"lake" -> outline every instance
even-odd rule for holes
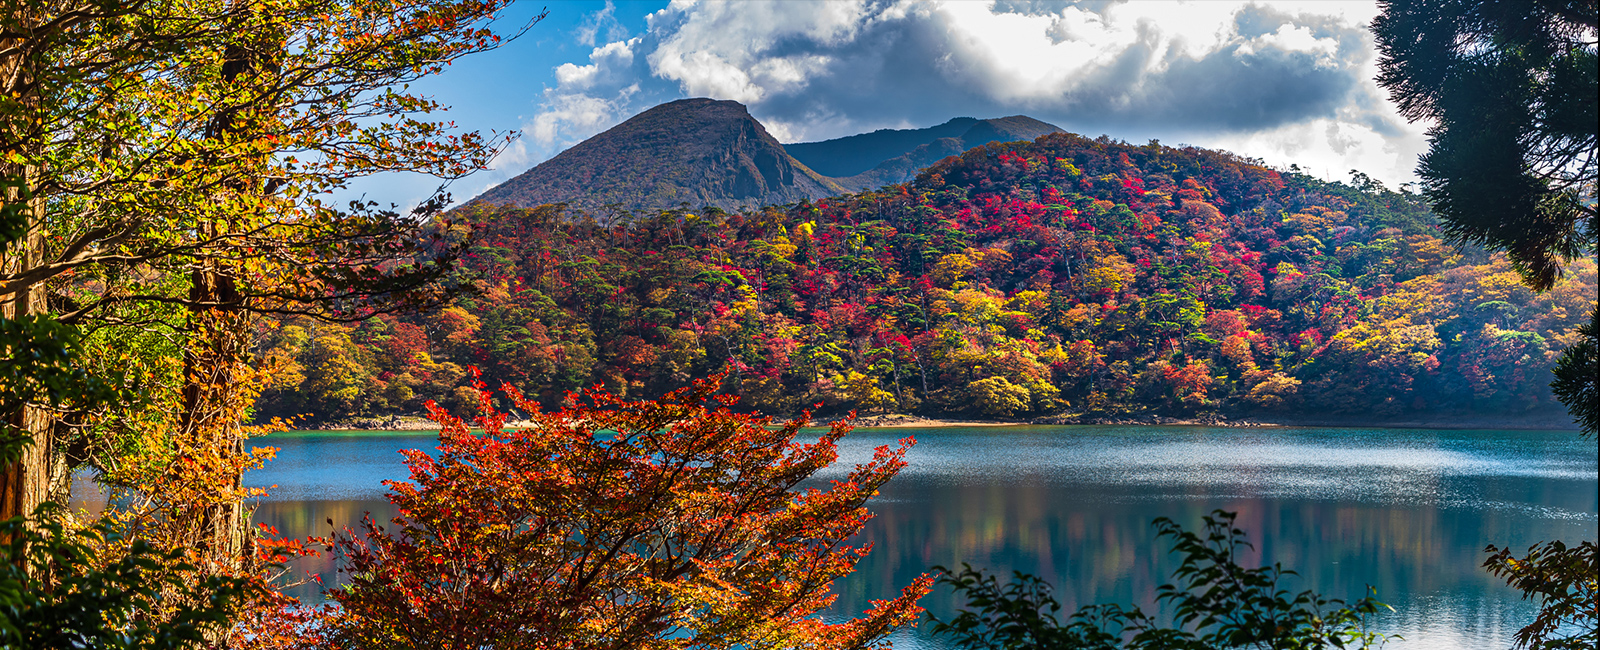
[[[1011,426],[971,428],[856,430],[841,445],[841,462],[821,478],[842,476],[849,463],[867,460],[872,448],[911,434],[919,440],[904,469],[869,506],[877,514],[860,537],[875,547],[852,577],[835,585],[840,598],[830,615],[847,615],[867,608],[869,599],[890,597],[932,565],[960,566],[961,561],[1005,575],[1016,569],[1050,579],[1067,611],[1092,603],[1150,604],[1176,562],[1153,534],[1150,521],[1164,515],[1195,531],[1214,508],[1234,511],[1256,547],[1248,562],[1279,562],[1301,574],[1287,586],[1350,599],[1361,597],[1369,584],[1398,611],[1379,620],[1378,629],[1407,637],[1387,647],[1404,649],[1503,648],[1532,615],[1533,605],[1479,568],[1487,543],[1522,549],[1535,541],[1596,539],[1600,494],[1596,445],[1570,432],[1309,428],[1234,429],[1193,427]],[[432,434],[376,432],[290,432],[256,442],[280,448],[277,460],[247,476],[247,484],[273,488],[256,512],[256,521],[274,525],[287,535],[327,534],[326,519],[348,524],[369,511],[382,522],[393,515],[379,481],[407,477],[397,449],[433,447]],[[897,634],[896,648],[947,648],[924,626]],[[942,586],[922,601],[932,612],[948,618],[958,603]],[[333,578],[326,563],[305,566]]]

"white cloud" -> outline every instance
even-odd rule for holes
[[[526,168],[530,161],[530,154],[524,140],[517,139],[510,142],[490,163],[489,170],[502,170],[508,168]]]
[[[509,169],[520,163],[522,169],[547,159],[559,151],[617,123],[634,112],[631,99],[639,90],[635,65],[634,50],[642,40],[637,38],[613,42],[591,49],[587,66],[566,62],[555,69],[556,87],[545,89],[539,112],[522,125],[524,141],[532,140],[532,147],[516,162],[496,163],[496,169]]]
[[[1414,180],[1412,170],[1418,157],[1427,147],[1420,128],[1404,137],[1388,136],[1360,123],[1330,118],[1322,118],[1253,133],[1216,135],[1192,144],[1223,149],[1262,160],[1270,165],[1281,168],[1297,165],[1306,173],[1329,180],[1348,180],[1350,169],[1358,170],[1386,183],[1391,188]]]
[[[782,141],[826,139],[875,129],[927,126],[955,117],[1027,114],[1085,134],[1141,141],[1151,138],[1223,148],[1281,165],[1295,163],[1341,175],[1356,167],[1392,185],[1411,179],[1416,155],[1424,148],[1423,127],[1404,124],[1372,80],[1377,63],[1366,24],[1378,13],[1373,2],[1262,3],[1258,2],[1114,2],[1084,6],[1039,0],[960,2],[869,1],[728,3],[678,0],[648,17],[646,33],[594,47],[587,62],[560,65],[527,131],[533,141],[528,158],[533,163],[657,103],[694,95],[741,101]],[[597,30],[608,10],[593,19]]]
[[[650,56],[651,67],[658,75],[679,82],[688,96],[703,96],[721,99],[729,99],[749,104],[759,101],[765,93],[764,89],[753,83],[749,74],[742,68],[715,52],[703,50],[683,51],[676,48],[664,47]]]
[[[558,84],[558,88],[569,93],[576,90],[584,90],[595,84],[598,77],[604,73],[625,69],[633,60],[633,47],[637,41],[614,42],[592,49],[590,56],[591,64],[581,66],[570,63],[565,63],[557,67],[555,73]]]
[[[786,42],[798,40],[825,47],[850,41],[866,16],[863,2],[856,0],[844,2],[805,3],[799,2],[674,4],[651,17],[652,31],[658,25],[672,25],[670,32],[659,34],[659,45],[648,57],[654,75],[678,83],[688,96],[704,96],[750,103],[758,102],[772,90],[802,90],[809,76],[823,70],[828,57],[815,55],[787,55],[773,51]]]
[[[581,94],[559,95],[546,106],[550,107],[538,115],[524,129],[525,135],[530,135],[537,144],[547,147],[558,142],[565,127],[591,131],[615,121],[617,110],[613,103],[606,100]]]
[[[1338,65],[1337,54],[1339,47],[1338,41],[1332,38],[1316,38],[1308,27],[1285,24],[1279,25],[1278,31],[1250,39],[1235,50],[1236,56],[1247,56],[1255,54],[1259,47],[1273,48],[1286,52],[1299,52],[1316,55],[1317,66],[1333,67]]]

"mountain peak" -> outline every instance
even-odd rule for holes
[[[840,193],[843,188],[796,162],[750,113],[745,106],[736,101],[693,98],[664,103],[647,110],[602,133],[580,143],[474,199],[471,204],[516,204],[524,206],[561,202],[590,211],[614,204],[626,209],[654,209],[675,207],[684,202],[695,207],[713,205],[726,209],[820,198]]]
[[[788,144],[785,148],[791,155],[819,173],[834,177],[849,177],[868,171],[881,162],[899,157],[916,148],[942,138],[959,138],[981,121],[971,117],[957,117],[939,125],[918,129],[881,129],[868,133],[817,142]]]
[[[685,204],[697,208],[709,205],[729,210],[823,198],[912,180],[919,171],[942,159],[991,142],[1030,140],[1062,129],[1023,115],[986,119],[958,117],[936,126],[919,129],[888,129],[820,142],[781,145],[740,102],[691,97],[654,106],[472,199],[467,205],[535,205],[564,202],[580,210],[594,211],[614,206],[629,210],[665,209]]]

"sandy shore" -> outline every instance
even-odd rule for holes
[[[1384,419],[1355,417],[1274,415],[1262,417],[1250,416],[1233,419],[1217,414],[1207,414],[1191,418],[1175,418],[1156,415],[1096,416],[1067,415],[1042,417],[1029,420],[977,420],[932,418],[904,414],[860,415],[853,424],[858,428],[916,428],[985,427],[1030,425],[1189,426],[1236,428],[1329,427],[1449,429],[1556,430],[1577,430],[1576,425],[1563,414],[1540,414],[1536,416],[1455,416],[1447,414],[1410,415]],[[394,416],[378,418],[365,418],[303,427],[307,430],[345,431],[350,430],[410,431],[438,430],[439,424],[420,416]],[[826,427],[839,418],[822,417],[811,420],[809,427]],[[526,426],[523,422],[507,422],[507,427]]]
[[[1185,426],[1231,428],[1272,428],[1295,427],[1458,429],[1533,430],[1578,430],[1577,426],[1564,414],[1545,414],[1517,416],[1456,416],[1448,414],[1411,415],[1389,418],[1275,415],[1263,417],[1251,416],[1232,418],[1218,414],[1205,414],[1190,418],[1179,418],[1156,415],[1104,416],[1067,415],[1042,417],[1029,420],[963,420],[928,418],[910,415],[892,414],[859,417],[854,425],[859,428],[919,428],[1042,425],[1161,426]],[[822,418],[812,421],[812,426],[827,426],[833,420]]]
[[[928,418],[919,416],[899,414],[859,416],[852,425],[858,428],[927,428],[950,427],[987,427],[1029,424],[1025,421],[965,420]],[[829,426],[837,418],[816,418],[809,425],[815,427]]]

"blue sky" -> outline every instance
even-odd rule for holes
[[[1413,181],[1416,157],[1425,150],[1425,125],[1405,123],[1373,82],[1377,60],[1367,25],[1377,12],[1374,2],[1204,2],[1004,0],[942,2],[883,0],[676,2],[596,2],[518,3],[502,19],[503,29],[512,30],[546,7],[550,14],[521,38],[495,51],[464,59],[414,87],[453,107],[444,117],[463,129],[516,134],[492,168],[453,183],[449,189],[460,202],[656,104],[689,96],[739,100],[782,142],[814,141],[885,128],[924,128],[961,115],[980,118],[1025,114],[1085,135],[1220,148],[1338,180],[1357,168],[1390,185]],[[438,181],[419,176],[387,175],[354,183],[348,195],[408,206],[427,196]]]

